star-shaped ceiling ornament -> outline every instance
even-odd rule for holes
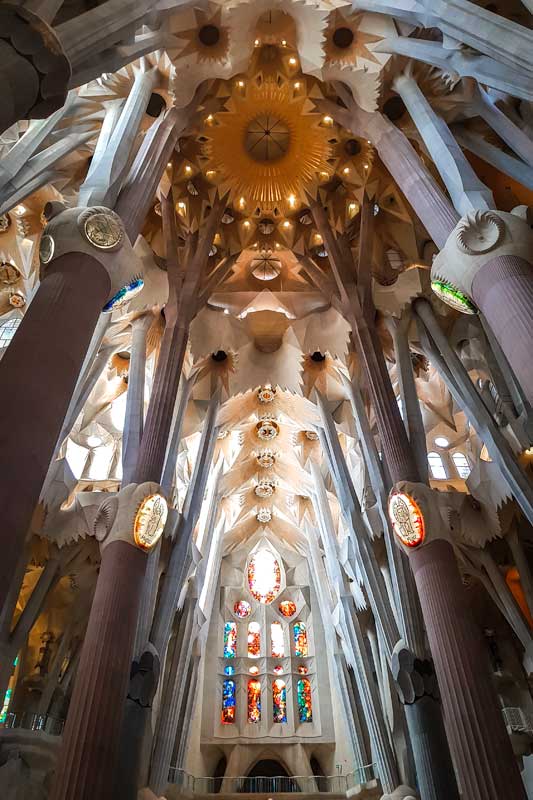
[[[382,36],[369,32],[368,21],[373,16],[362,13],[346,17],[338,11],[334,11],[330,17],[324,47],[326,63],[342,66],[362,66],[359,62],[369,62],[381,66],[382,62],[377,58],[368,46],[382,40]]]

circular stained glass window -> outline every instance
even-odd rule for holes
[[[260,549],[249,559],[247,574],[249,590],[253,597],[261,603],[268,604],[272,602],[279,593],[281,585],[281,568],[279,563],[274,554],[269,549]]]
[[[234,603],[234,614],[240,618],[244,618],[249,616],[251,612],[251,604],[244,600],[240,600]]]
[[[253,675],[257,675],[259,672],[259,668],[256,666],[251,666],[249,669],[249,674]]]
[[[283,616],[288,618],[293,616],[296,612],[296,604],[291,600],[284,600],[279,605],[279,611]]]
[[[228,675],[233,675],[235,672],[235,667],[231,666],[232,665],[228,665],[224,667],[224,674],[230,676]]]
[[[298,668],[298,673],[301,675],[306,675],[308,674],[308,670],[307,666],[303,665],[299,665]]]
[[[277,675],[279,675],[283,673],[283,667],[280,665],[276,665],[275,667],[274,665],[273,672]]]

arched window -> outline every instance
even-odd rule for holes
[[[274,658],[283,658],[285,654],[283,628],[280,622],[276,621],[271,624],[271,656]]]
[[[312,722],[312,712],[311,685],[308,678],[298,679],[297,686],[297,696],[299,715],[299,722]]]
[[[461,478],[466,479],[469,477],[471,470],[469,463],[466,457],[463,453],[459,452],[452,453],[452,459],[454,463],[457,472]]]
[[[248,681],[248,690],[247,694],[248,708],[248,722],[253,723],[258,723],[261,719],[261,684],[259,680],[253,679]]]
[[[306,626],[301,620],[297,620],[294,624],[293,632],[294,640],[294,651],[296,657],[306,657],[308,654],[308,646]]]
[[[273,711],[273,723],[287,723],[286,708],[286,685],[284,681],[279,679],[273,680],[272,689]]]
[[[223,685],[222,707],[221,718],[222,724],[230,724],[235,722],[236,700],[235,680],[224,680]]]
[[[259,623],[255,622],[250,622],[248,626],[248,656],[254,658],[258,658],[260,655],[260,627]]]
[[[5,348],[8,346],[16,332],[21,322],[21,318],[10,318],[0,325],[0,350]]]
[[[237,645],[237,626],[235,622],[229,621],[225,623],[224,630],[224,658],[235,658]]]
[[[281,568],[279,563],[274,554],[268,548],[263,548],[254,553],[250,559],[248,565],[247,573],[249,590],[253,597],[258,601],[264,604],[269,604],[276,598],[279,593],[281,584]]]
[[[432,478],[438,480],[443,480],[447,478],[446,470],[445,469],[442,458],[439,453],[433,451],[427,454],[428,462]]]

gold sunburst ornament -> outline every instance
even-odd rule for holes
[[[265,82],[260,85],[250,83],[245,90],[234,91],[226,104],[226,110],[218,113],[207,121],[203,134],[206,139],[204,153],[208,160],[206,169],[215,171],[220,181],[219,191],[230,191],[233,197],[245,198],[255,205],[291,210],[289,198],[299,197],[308,186],[316,182],[318,173],[328,170],[331,147],[328,141],[332,131],[321,125],[322,116],[317,113],[307,96],[296,93],[290,84],[280,86],[272,82]]]

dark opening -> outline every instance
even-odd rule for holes
[[[319,363],[324,361],[326,357],[326,356],[319,351],[315,351],[310,356],[312,361]]]
[[[166,107],[166,103],[164,99],[160,94],[156,93],[152,93],[148,102],[146,110],[146,114],[151,117],[157,118]]]
[[[296,792],[300,791],[299,787],[296,781],[290,777],[286,770],[278,761],[271,759],[264,759],[255,764],[244,781],[239,791],[242,793],[260,793],[287,792]],[[273,779],[279,779],[274,782]]]
[[[345,142],[344,147],[346,153],[350,156],[354,156],[358,154],[361,150],[361,146],[359,142],[355,139],[350,139]]]
[[[217,764],[215,768],[213,776],[214,780],[213,782],[214,786],[214,793],[218,793],[221,791],[222,783],[226,770],[227,766],[227,761],[226,756],[222,755]]]
[[[212,47],[218,44],[220,37],[220,32],[219,28],[214,25],[207,24],[201,27],[198,33],[198,38],[203,45],[207,47]]]
[[[383,107],[383,113],[392,121],[396,121],[402,117],[406,110],[403,100],[398,96],[393,96],[386,101]]]
[[[310,760],[310,764],[312,772],[315,777],[317,788],[319,792],[328,792],[328,783],[323,769],[316,757],[312,756]]]
[[[345,49],[351,46],[354,40],[354,33],[350,28],[346,27],[340,27],[335,30],[332,38],[334,43],[337,48],[341,49]]]
[[[215,352],[211,356],[213,360],[214,361],[218,363],[225,361],[227,358],[227,354],[224,350],[219,350]]]

